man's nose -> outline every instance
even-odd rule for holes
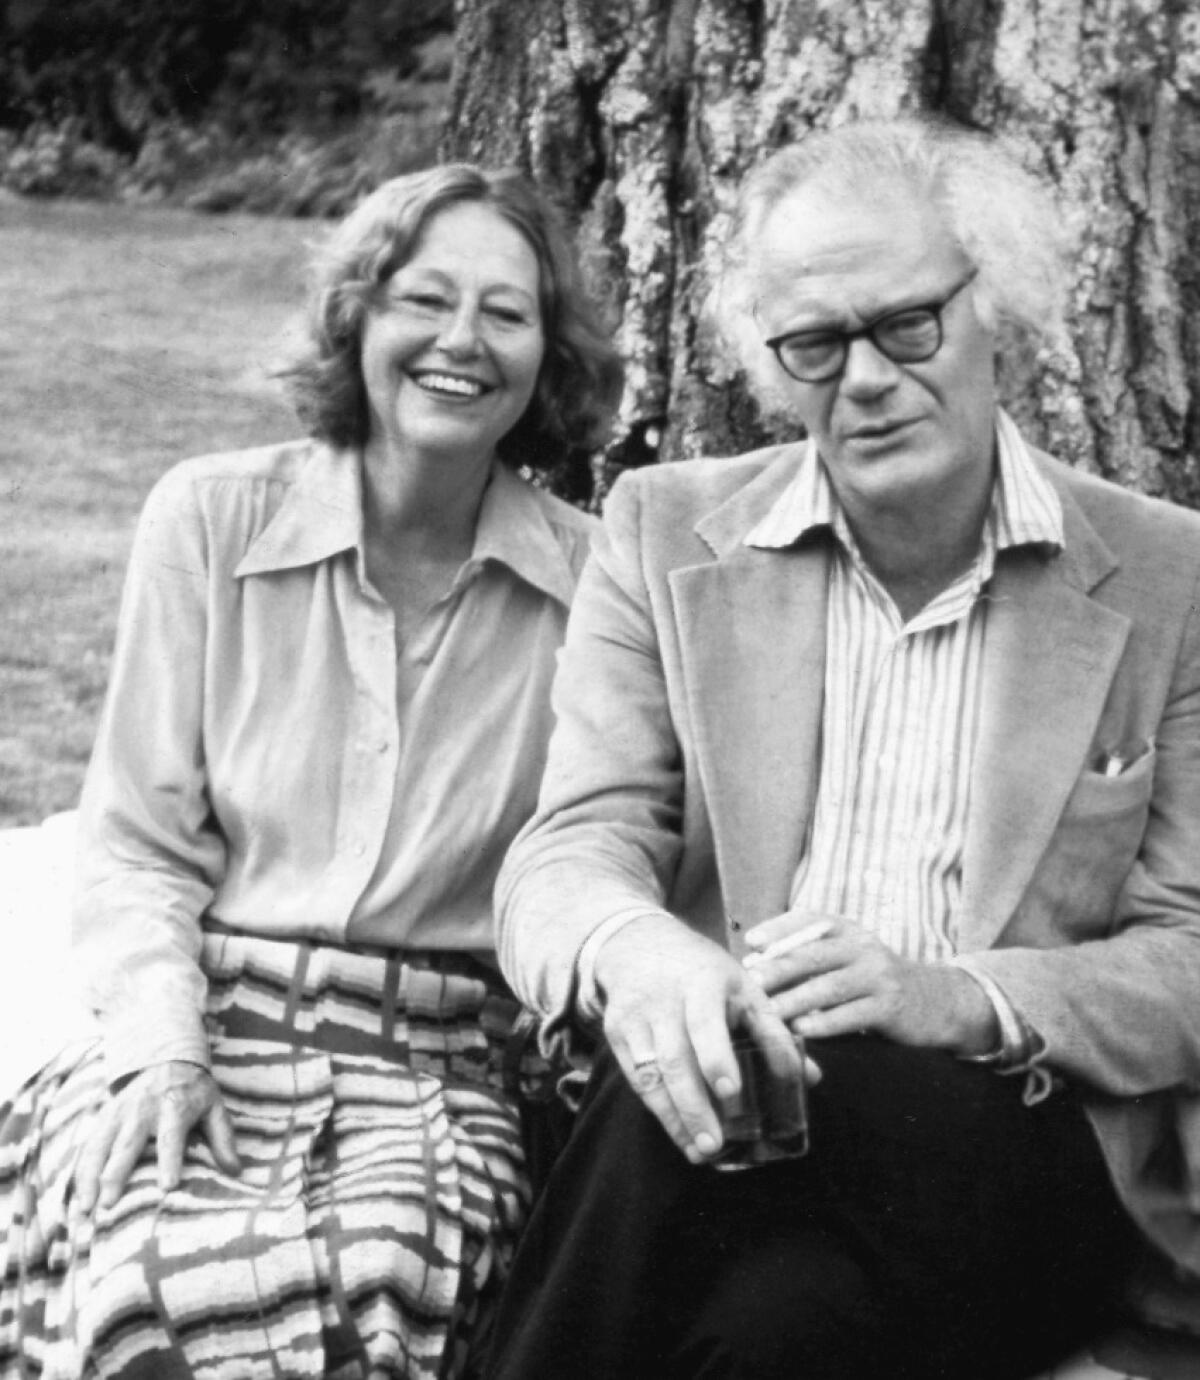
[[[900,376],[899,366],[885,355],[869,336],[861,336],[849,341],[846,360],[841,379],[841,391],[862,396],[869,396],[886,390],[895,385]]]

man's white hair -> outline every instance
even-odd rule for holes
[[[817,132],[772,154],[743,183],[730,225],[713,303],[721,330],[733,346],[763,403],[773,403],[781,382],[753,317],[756,243],[765,220],[782,201],[808,183],[819,180],[823,193],[865,204],[901,194],[933,207],[970,264],[978,271],[973,296],[982,321],[996,332],[1000,354],[1052,345],[1063,332],[1064,250],[1061,222],[1048,190],[990,137],[927,120],[865,121]]]

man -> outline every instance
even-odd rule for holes
[[[1053,221],[1030,182],[987,141],[922,125],[853,126],[782,151],[749,180],[736,217],[723,298],[761,393],[806,429],[808,440],[734,460],[667,466],[626,476],[612,493],[603,539],[578,594],[555,693],[558,724],[538,815],[511,853],[499,885],[501,962],[519,994],[547,1017],[547,1039],[601,1019],[606,1041],[569,1143],[523,1243],[493,1352],[493,1374],[513,1380],[543,1377],[1023,1377],[1069,1352],[1095,1323],[1133,1249],[1134,1226],[1181,1262],[1200,1265],[1197,1193],[1173,1117],[1200,1076],[1200,519],[1073,472],[1030,449],[995,401],[996,355],[1027,346],[1055,320]],[[787,1028],[807,1040],[812,1149],[806,1157],[723,1173],[721,1120],[740,1088],[729,1032],[749,1030],[783,1079],[802,1077]]]

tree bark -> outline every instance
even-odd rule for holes
[[[703,312],[731,199],[746,170],[770,151],[809,129],[857,117],[933,111],[1004,137],[1025,164],[1054,183],[1074,242],[1068,310],[1069,342],[1002,377],[1003,399],[1036,441],[1068,461],[1137,489],[1200,507],[1200,8],[1195,0],[489,0],[458,0],[456,68],[445,155],[521,165],[559,203],[576,232],[586,269],[630,368],[618,437],[602,464],[605,482],[622,468],[663,458],[734,453],[781,436],[762,419]]]

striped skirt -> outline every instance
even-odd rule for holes
[[[212,932],[203,941],[213,1068],[234,1126],[243,1166],[239,1178],[221,1173],[202,1139],[192,1137],[180,1186],[164,1196],[158,1191],[153,1150],[143,1157],[119,1203],[84,1220],[71,1212],[73,1167],[107,1093],[98,1046],[58,1057],[0,1110],[0,1376],[68,1380],[81,1376],[149,1380],[298,1380],[302,1377],[471,1376],[528,1205],[517,1094],[545,1086],[546,1066],[515,1038],[520,1009],[487,969],[465,956],[361,951]]]

